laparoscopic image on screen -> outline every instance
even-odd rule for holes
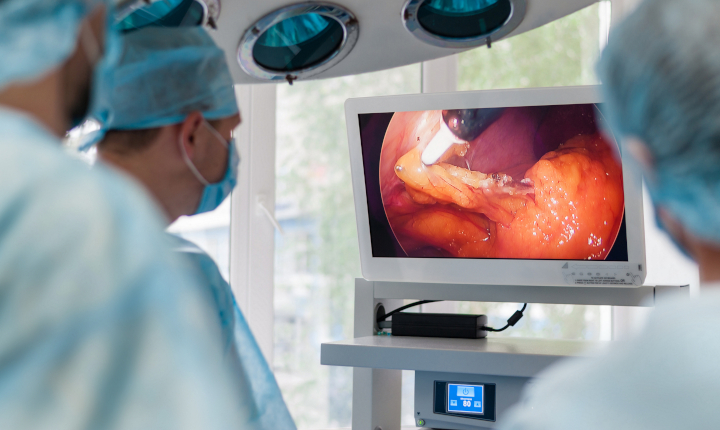
[[[595,104],[543,106],[363,114],[359,115],[373,257],[541,259],[627,261],[622,168],[617,143],[600,132],[601,113]]]

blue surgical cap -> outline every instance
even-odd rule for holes
[[[217,120],[237,114],[238,110],[232,79],[223,50],[218,47],[204,29],[197,27],[166,28],[158,27],[147,27],[122,36],[123,53],[114,72],[107,82],[101,82],[98,91],[99,107],[98,113],[101,130],[88,137],[83,146],[87,147],[101,140],[106,130],[131,130],[155,128],[180,123],[193,111],[200,111],[207,120]]]
[[[689,231],[701,238],[720,244],[720,24],[720,2],[716,0],[646,0],[613,30],[597,67],[605,102],[604,111],[616,133],[622,136],[637,138],[646,143],[654,159],[653,171],[645,177],[654,203],[666,209]]]
[[[109,0],[0,0],[0,89],[16,81],[30,81],[38,78],[56,68],[69,58],[76,48],[81,22],[96,6],[103,4],[111,5]]]

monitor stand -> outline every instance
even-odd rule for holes
[[[540,372],[558,360],[569,357],[582,357],[597,342],[518,338],[457,339],[379,336],[374,314],[380,303],[388,311],[402,306],[404,299],[602,305],[653,307],[655,296],[673,291],[689,292],[688,286],[645,286],[634,288],[600,287],[563,287],[456,285],[368,281],[364,279],[355,279],[354,339],[321,344],[321,364],[353,367],[353,430],[399,430],[401,421],[401,400],[402,370],[415,370],[415,423],[419,427],[465,430],[493,428],[506,409],[517,401],[524,385]],[[476,399],[467,397],[453,398],[449,391],[459,385],[484,387],[482,402],[473,410]],[[473,401],[461,412],[462,406],[450,406],[452,399],[462,402]]]

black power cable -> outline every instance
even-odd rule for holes
[[[522,309],[517,311],[507,320],[507,324],[503,327],[499,329],[495,329],[490,327],[484,327],[481,329],[491,332],[501,332],[514,325],[523,317],[523,313],[527,307],[527,303],[525,303],[522,308]]]
[[[394,310],[381,316],[382,315],[377,316],[377,323],[384,321],[391,316],[406,309],[424,304],[442,301],[440,300],[422,300],[405,305]]]
[[[512,326],[515,326],[522,318],[527,307],[527,303],[525,303],[521,310],[516,311],[507,321],[507,323],[504,327],[497,329],[490,327],[482,327],[482,330],[493,332],[501,332]],[[385,321],[391,316],[406,309],[428,303],[438,302],[442,300],[422,300],[405,305],[383,315],[377,315],[377,322],[379,323]]]

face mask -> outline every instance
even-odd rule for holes
[[[227,148],[229,152],[228,159],[228,164],[224,178],[219,183],[211,184],[201,175],[188,156],[184,146],[181,141],[182,155],[186,164],[196,177],[205,187],[201,200],[195,214],[199,214],[209,212],[215,210],[227,197],[236,185],[238,174],[238,170],[240,159],[236,147],[234,138],[227,142],[217,130],[205,120],[205,125],[223,146]]]

